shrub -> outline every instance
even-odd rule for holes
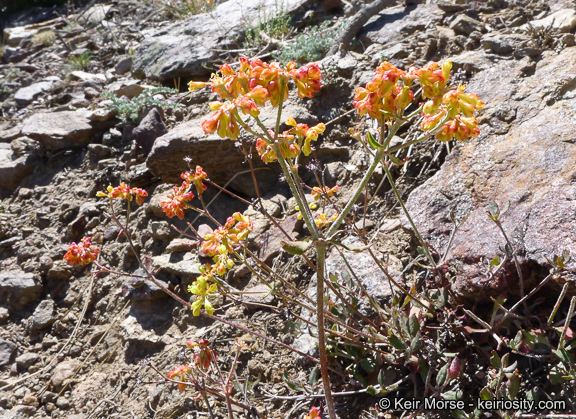
[[[329,22],[325,21],[319,26],[312,27],[309,31],[302,34],[294,38],[291,43],[281,45],[278,51],[273,54],[277,60],[284,64],[293,61],[299,63],[311,62],[321,60],[332,46],[340,30],[340,27],[328,28]]]
[[[182,106],[177,103],[171,103],[154,97],[161,94],[177,94],[178,90],[165,87],[159,87],[151,89],[145,89],[140,95],[129,100],[125,97],[118,98],[113,92],[103,92],[101,96],[113,102],[109,107],[123,122],[133,121],[137,121],[141,113],[154,107],[161,109],[174,109]]]

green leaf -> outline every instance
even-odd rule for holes
[[[506,354],[502,356],[501,360],[501,364],[504,369],[508,367],[509,363],[509,359],[510,355],[511,354],[507,353]]]
[[[385,388],[386,387],[385,382],[385,369],[380,369],[379,373],[378,374],[378,384],[383,388]]]
[[[449,364],[445,364],[438,372],[436,378],[436,382],[439,386],[443,384],[446,380],[447,375],[447,371],[449,367]]]
[[[406,345],[395,335],[393,334],[388,338],[391,345],[395,348],[400,350],[404,350],[406,349]]]
[[[462,397],[462,392],[460,391],[456,391],[452,390],[441,394],[443,399],[446,400],[452,400],[456,401],[461,399]]]
[[[410,336],[415,337],[418,332],[420,329],[420,325],[418,319],[415,315],[412,315],[409,320],[408,324],[409,328]]]
[[[491,391],[488,387],[484,387],[480,392],[480,398],[483,400],[492,400],[494,397]]]
[[[418,331],[412,340],[410,345],[410,349],[412,352],[416,352],[421,347],[422,343],[421,335],[419,331]]]
[[[395,155],[391,154],[387,154],[388,157],[395,165],[400,166],[404,164],[404,162],[397,158]]]
[[[379,392],[374,386],[368,386],[366,390],[366,393],[372,396],[376,396]]]
[[[500,264],[500,260],[498,256],[495,256],[491,261],[490,266],[498,266]]]
[[[491,202],[487,205],[487,209],[490,215],[496,219],[498,218],[499,213],[499,209],[498,205],[494,202]]]
[[[360,365],[362,369],[368,373],[370,373],[374,371],[376,369],[376,365],[374,360],[369,358],[365,358],[361,360]]]
[[[518,370],[515,370],[513,375],[512,378],[509,378],[508,387],[509,399],[514,400],[519,391],[520,387],[520,379]]]
[[[294,255],[301,255],[305,253],[308,248],[312,245],[312,241],[298,241],[286,242],[282,241],[281,244],[284,250],[288,253]]]
[[[496,369],[500,369],[502,365],[502,364],[501,360],[499,356],[494,349],[492,352],[492,356],[490,360],[492,366],[496,368]]]
[[[317,384],[319,380],[320,374],[320,370],[319,366],[317,366],[312,369],[312,370],[309,377],[309,384],[314,388]]]
[[[382,145],[376,141],[370,132],[367,132],[367,138],[368,142],[371,147],[371,148],[376,149],[383,148],[383,145]]]

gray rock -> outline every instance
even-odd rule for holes
[[[434,4],[427,4],[425,5],[399,6],[387,8],[383,11],[369,20],[358,36],[365,46],[375,43],[391,46],[403,40],[407,36],[417,31],[421,31],[429,26],[438,24],[445,13]]]
[[[39,32],[38,28],[34,28],[30,27],[32,25],[26,25],[28,26],[23,26],[11,28],[4,28],[4,39],[9,47],[18,47],[22,40],[30,38]]]
[[[93,81],[100,82],[106,82],[106,76],[103,74],[97,74],[89,73],[82,71],[77,70],[79,71],[71,71],[70,75],[72,79],[79,80],[85,82]]]
[[[510,37],[499,34],[482,38],[481,43],[483,48],[497,54],[508,54],[513,52],[518,43],[518,40]]]
[[[53,81],[40,81],[40,82],[32,84],[29,86],[23,87],[17,90],[14,95],[14,99],[18,105],[22,107],[26,106],[36,99],[41,93],[51,89],[55,82]]]
[[[359,253],[343,250],[344,259],[335,248],[326,259],[326,275],[332,273],[339,281],[343,281],[349,284],[355,284],[359,281],[366,290],[369,296],[373,298],[381,305],[385,303],[391,298],[392,294],[388,278],[380,269],[368,252]],[[317,335],[316,328],[304,324],[301,329],[302,334],[297,337],[293,343],[293,347],[309,355],[317,356],[316,338],[312,337]],[[402,275],[402,263],[395,257],[388,254],[384,260],[388,262],[388,273],[397,283],[405,284]],[[371,315],[373,311],[367,295],[363,295],[359,302],[359,311],[365,315]],[[312,300],[316,301],[316,291],[317,277],[315,273],[311,279],[307,294]],[[316,324],[316,314],[304,309],[300,315]],[[338,298],[333,292],[325,287],[326,294],[330,296],[330,300],[338,304]],[[346,238],[345,243],[349,246],[362,246],[361,242]],[[359,294],[363,294],[357,285],[351,287],[358,288]],[[375,252],[378,257],[383,255]],[[299,360],[304,361],[305,357]]]
[[[16,364],[26,370],[27,369],[31,366],[36,363],[40,360],[40,356],[36,353],[28,352],[19,356],[15,359]]]
[[[174,253],[160,255],[152,258],[152,262],[155,267],[158,267],[167,272],[186,277],[196,277],[200,275],[198,268],[203,264],[199,263],[197,255],[190,252],[178,253],[174,252]]]
[[[454,30],[457,34],[464,35],[468,35],[474,31],[483,32],[484,30],[484,25],[480,22],[464,14],[459,14],[450,25],[450,29]]]
[[[0,129],[0,143],[9,142],[21,136],[21,130],[22,126],[21,125],[17,125],[10,128],[2,127],[2,129]]]
[[[167,298],[170,297],[161,288],[152,281],[142,278],[128,278],[122,282],[122,295],[126,298],[132,301],[149,301]],[[168,288],[168,284],[158,279],[156,280],[165,287]],[[139,270],[135,273],[139,275],[144,275],[143,270]]]
[[[137,80],[130,79],[128,80],[116,81],[106,86],[106,90],[107,90],[113,93],[118,97],[126,96],[129,100],[139,95],[147,88],[150,87],[144,85]]]
[[[116,73],[121,75],[127,72],[132,68],[133,62],[132,57],[129,56],[122,59],[116,64],[115,69]]]
[[[168,132],[160,114],[155,108],[152,108],[140,123],[133,131],[133,136],[136,142],[143,150],[146,156],[150,153],[156,139]]]
[[[106,17],[108,13],[112,8],[112,5],[107,5],[99,4],[89,8],[88,10],[80,15],[78,19],[79,23],[84,25],[89,24],[96,25],[102,22]]]
[[[241,301],[249,308],[256,308],[254,309],[262,308],[261,304],[271,304],[274,298],[270,288],[263,284],[259,284],[255,286],[243,290],[241,296]]]
[[[56,366],[52,372],[51,379],[51,383],[56,389],[60,389],[65,383],[65,382],[73,377],[76,371],[82,364],[79,360],[72,359],[67,361],[62,362]]]
[[[9,145],[4,143],[0,143],[1,148],[0,149],[0,197],[4,197],[10,194],[19,186],[26,176],[33,172],[38,162],[38,157],[32,154],[20,157],[15,156]]]
[[[45,328],[54,322],[55,318],[54,317],[55,304],[53,300],[48,299],[41,301],[36,308],[32,317],[30,324],[30,328],[33,330],[39,330]]]
[[[567,8],[555,12],[542,19],[531,21],[530,25],[536,28],[546,28],[551,26],[552,28],[557,29],[561,32],[569,33],[573,33],[576,26],[576,10],[573,8]],[[529,25],[523,25],[522,28],[527,29]]]
[[[220,4],[211,12],[191,16],[185,20],[178,22],[155,31],[147,32],[144,40],[133,59],[132,73],[139,78],[145,78],[163,81],[181,77],[192,77],[200,75],[209,75],[212,70],[203,66],[218,58],[218,53],[214,50],[226,47],[226,40],[237,38],[246,27],[246,23],[257,20],[262,10],[273,10],[278,0],[248,0],[241,2],[231,0]],[[307,4],[308,0],[286,0],[283,4],[283,10],[286,14],[290,14]]]
[[[18,138],[11,141],[10,146],[12,150],[16,155],[20,156],[33,153],[39,151],[41,145],[36,141],[28,137],[23,136]]]
[[[15,308],[23,307],[38,299],[43,289],[41,283],[35,279],[34,274],[15,269],[0,272],[0,301],[8,301]]]
[[[493,67],[495,62],[503,59],[502,56],[487,53],[484,51],[467,51],[455,56],[449,57],[447,60],[451,61],[453,65],[453,71],[460,69],[465,70],[468,74],[473,74]]]
[[[206,136],[201,127],[202,121],[207,117],[202,117],[181,124],[156,140],[146,162],[148,168],[152,174],[159,177],[166,183],[181,184],[180,174],[188,170],[188,166],[184,160],[187,156],[193,158],[193,163],[202,166],[211,180],[219,184],[223,185],[240,171],[249,170],[248,164],[244,163],[245,157],[235,146],[234,142],[227,139],[222,139],[215,134]],[[249,173],[243,176],[237,176],[230,185],[231,189],[250,195],[254,190],[252,178]],[[263,188],[273,185],[276,181],[276,177],[271,175],[267,172],[268,183],[261,186]],[[260,159],[252,159],[256,167],[263,167]]]
[[[78,110],[76,111],[67,111],[47,113],[36,113],[24,121],[22,132],[26,135],[40,143],[43,148],[53,151],[69,148],[76,148],[83,147],[90,143],[94,133],[112,126],[113,121],[95,122],[89,120],[92,112],[85,110]]]
[[[13,342],[4,339],[0,339],[0,368],[12,362],[13,357],[16,351],[17,347]]]
[[[168,240],[176,237],[179,235],[175,230],[170,227],[170,223],[163,221],[154,221],[149,223],[149,228],[150,236],[156,240]]]
[[[460,220],[468,215],[466,222],[458,229],[447,257],[447,263],[453,270],[454,283],[453,288],[458,295],[470,299],[486,299],[506,291],[512,295],[519,295],[518,278],[514,267],[510,262],[493,278],[487,280],[486,265],[496,254],[503,258],[500,248],[505,244],[502,234],[486,214],[488,202],[497,202],[502,208],[509,200],[511,208],[501,218],[504,229],[517,248],[519,261],[524,274],[526,293],[550,268],[548,260],[568,249],[572,255],[576,253],[576,228],[571,215],[576,212],[576,186],[574,182],[576,159],[574,149],[576,142],[576,47],[563,50],[559,55],[549,54],[537,64],[534,76],[522,78],[522,68],[503,62],[477,74],[468,85],[467,90],[479,95],[486,103],[480,137],[468,142],[448,157],[441,170],[410,195],[407,206],[421,234],[437,251],[444,252],[452,227],[448,215],[451,209]],[[553,288],[576,278],[576,262],[572,259],[558,282],[550,281],[549,286]],[[543,77],[549,80],[566,80],[561,84],[542,84]],[[502,124],[510,124],[503,134],[495,134]],[[513,105],[514,114],[505,109]]]

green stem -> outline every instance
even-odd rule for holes
[[[316,249],[318,259],[317,274],[317,318],[318,340],[320,367],[326,403],[330,419],[336,419],[337,417],[334,408],[334,404],[332,396],[330,379],[328,369],[328,359],[326,349],[324,322],[324,290],[325,268],[325,261],[327,249],[327,242],[320,240],[316,240],[314,244]]]
[[[434,260],[431,255],[428,247],[425,242],[421,236],[408,211],[402,199],[401,195],[397,189],[387,164],[383,164],[384,169],[387,177],[400,205],[401,205],[402,209],[409,221],[430,262],[434,269],[437,270],[437,266]]]

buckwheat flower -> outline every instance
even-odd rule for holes
[[[198,297],[192,304],[191,308],[194,316],[199,316],[202,305],[204,305],[207,314],[212,315],[214,311],[213,305],[209,302],[207,298],[216,293],[217,289],[217,283],[208,283],[206,276],[202,275],[197,278],[197,279],[193,284],[188,287],[188,291],[193,294],[197,295]]]
[[[303,98],[305,97],[312,98],[315,92],[319,91],[319,90],[322,85],[320,81],[322,76],[318,64],[315,63],[311,63],[290,72],[297,87],[299,97]]]
[[[302,419],[319,419],[320,417],[320,411],[315,407],[313,407],[309,412],[309,414],[304,416],[304,418]]]
[[[64,257],[68,264],[73,265],[87,265],[96,260],[101,250],[97,247],[92,245],[90,237],[84,237],[78,245],[74,242],[70,244],[67,252]]]
[[[320,123],[308,129],[304,141],[304,145],[302,148],[302,152],[308,157],[311,153],[311,141],[316,141],[318,138],[318,134],[325,132],[325,125],[322,123]]]
[[[210,102],[210,106],[211,110],[215,110],[217,111],[202,123],[202,128],[206,134],[213,134],[215,131],[222,139],[227,137],[233,140],[237,138],[240,132],[239,127],[233,112],[237,105],[230,103]]]
[[[187,207],[186,201],[187,202],[194,198],[194,195],[192,191],[190,191],[190,184],[186,181],[179,187],[173,187],[171,192],[168,195],[168,200],[160,202],[162,209],[166,215],[170,218],[177,216],[181,221],[184,217],[184,211]]]
[[[191,172],[186,172],[181,174],[181,178],[190,184],[194,184],[196,188],[198,195],[202,195],[207,188],[203,183],[203,179],[207,179],[207,174],[203,170],[202,166],[196,166],[195,171]]]
[[[446,109],[440,109],[436,114],[430,115],[425,115],[425,116],[421,124],[421,129],[425,131],[429,131],[432,130],[437,127],[440,122],[444,119],[447,113]]]
[[[209,85],[211,83],[205,82],[198,82],[190,81],[188,84],[188,88],[190,92],[194,92],[195,91],[203,88]]]
[[[188,375],[191,371],[191,368],[188,366],[176,366],[172,371],[168,372],[167,377],[168,379],[175,380],[183,382],[187,382]],[[177,385],[178,389],[182,392],[186,390],[187,385],[183,383]]]
[[[100,191],[95,195],[98,197],[107,197],[111,199],[120,199],[125,200],[129,202],[133,200],[133,194],[136,199],[136,202],[140,205],[144,202],[144,198],[149,195],[144,189],[138,188],[131,188],[123,181],[119,186],[115,187],[110,186],[109,185],[107,189],[108,193]]]
[[[390,94],[396,86],[396,84],[400,78],[406,75],[406,73],[388,62],[383,62],[376,70],[373,80],[367,84],[367,89],[370,91],[375,91],[380,98],[384,98]]]
[[[276,161],[277,157],[275,153],[266,141],[260,138],[256,142],[256,147],[257,151],[263,162],[267,164]]]
[[[246,239],[250,232],[254,231],[254,226],[249,217],[244,215],[239,212],[233,213],[232,219],[236,221],[236,223],[232,229],[230,229],[230,232],[236,234],[237,240],[242,241]]]
[[[447,82],[450,76],[450,71],[452,67],[452,62],[446,61],[440,69],[439,63],[432,62],[420,69],[411,68],[410,72],[412,75],[417,77],[423,90],[423,98],[433,98],[442,92],[446,87]]]
[[[335,193],[339,191],[339,186],[335,185],[337,186],[335,186],[331,188],[327,187],[323,188],[317,187],[312,188],[312,189],[311,193],[314,199],[315,200],[319,200],[325,196],[332,197],[333,197]]]
[[[227,222],[227,225],[219,227],[211,233],[204,236],[204,241],[200,244],[205,256],[213,257],[219,253],[219,249],[221,245],[224,245],[226,249],[229,253],[233,253],[234,251],[232,244],[237,242],[237,238],[235,234],[230,232],[229,229],[231,227]]]
[[[334,221],[338,218],[338,214],[333,214],[332,216],[328,217],[326,213],[321,213],[316,217],[315,222],[316,225],[319,229],[324,228],[328,226]]]

